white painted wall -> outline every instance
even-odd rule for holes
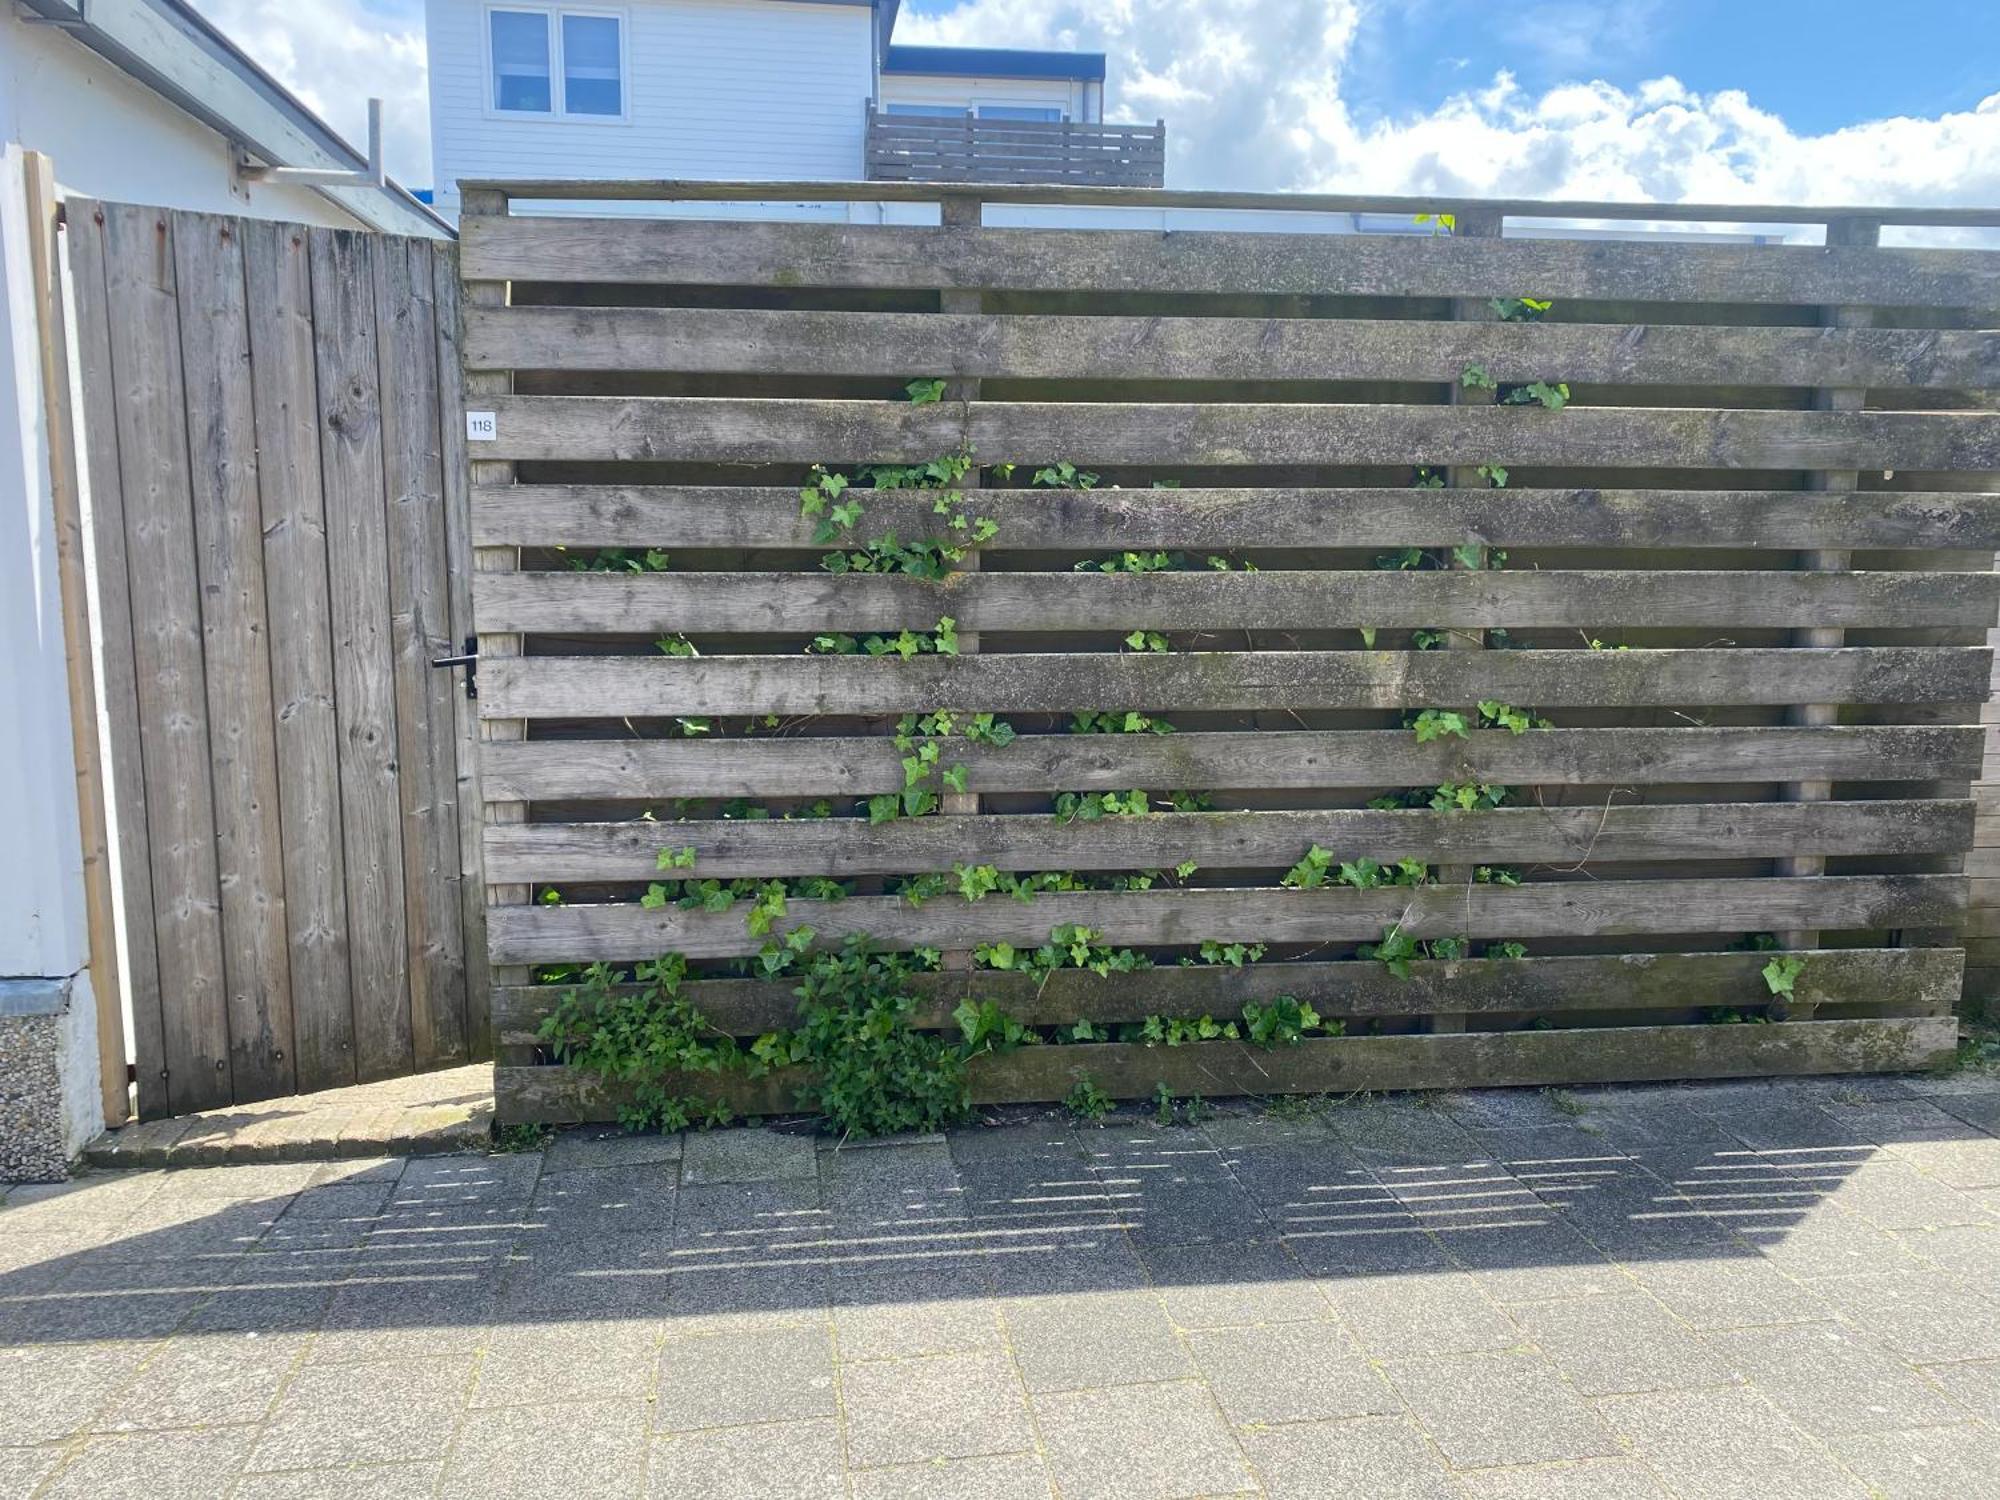
[[[540,118],[492,111],[486,61],[486,0],[426,0],[435,183],[440,211],[457,216],[457,181],[470,178],[643,178],[853,180],[863,175],[863,111],[874,81],[873,12],[867,5],[766,0],[635,0],[589,10],[617,10],[626,18],[627,117],[617,121]]]
[[[5,828],[5,854],[0,859],[0,977],[69,977],[85,967],[87,952],[82,866],[47,446],[21,153],[10,145],[0,157],[0,375],[0,828]]]
[[[1092,107],[1098,92],[1083,80],[979,78],[934,75],[883,73],[879,84],[882,104],[937,104],[973,108],[980,104],[1024,105],[1060,108],[1072,121],[1089,121],[1098,111]]]
[[[10,4],[0,14],[0,139],[49,155],[63,192],[99,198],[353,228],[360,223],[309,187],[264,184],[242,191],[233,190],[229,147],[221,137],[56,28],[19,20]]]

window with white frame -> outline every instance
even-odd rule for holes
[[[983,119],[1014,121],[1056,122],[1066,118],[1064,110],[1053,106],[1043,106],[980,104],[978,108],[978,116]]]
[[[494,6],[487,11],[492,107],[498,112],[584,119],[617,119],[625,115],[623,18],[616,12],[558,7]]]

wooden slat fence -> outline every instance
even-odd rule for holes
[[[869,104],[865,122],[866,175],[872,180],[899,182],[1053,183],[1101,187],[1160,187],[1165,179],[1166,124],[999,120],[968,114],[956,119],[890,115]]]
[[[473,722],[454,675],[429,667],[469,632],[469,602],[452,588],[468,544],[454,254],[449,244],[71,199],[66,228],[76,304],[115,808],[140,1113],[155,1117],[371,1080],[466,1060],[485,1052],[483,893],[475,877],[477,798],[456,744]]]
[[[482,667],[487,880],[500,1107],[507,1118],[605,1119],[621,1092],[552,1062],[537,1029],[579,964],[687,956],[701,1012],[740,1037],[786,1024],[790,984],[740,977],[760,947],[741,911],[641,899],[665,849],[693,850],[672,880],[842,880],[841,900],[792,893],[777,925],[947,954],[917,985],[920,1025],[946,1026],[959,999],[992,998],[1030,1025],[1215,1014],[1293,994],[1348,1030],[1272,1053],[1234,1044],[1041,1046],[974,1062],[977,1099],[1058,1099],[1085,1074],[1118,1096],[1709,1076],[1918,1067],[1953,1046],[1964,911],[1996,605],[2000,254],[1878,248],[1875,213],[1830,224],[1827,248],[1499,238],[1504,205],[1456,205],[1461,234],[1427,237],[985,229],[975,189],[948,192],[939,228],[511,216],[509,197],[585,196],[564,183],[481,184],[461,226],[472,409],[491,417],[471,504],[477,628],[507,649]],[[941,579],[821,565],[876,539],[950,538],[930,491],[871,489],[866,466],[971,454],[962,507],[995,533]],[[895,717],[944,708],[1006,717],[1011,745],[951,744],[965,782],[939,814],[869,822],[864,799],[904,788]],[[1067,923],[1147,953],[1158,968],[1035,980],[949,961],[984,942],[1033,946]],[[901,881],[956,866],[1075,874],[1032,900],[904,897]],[[1423,862],[1422,887],[1282,889],[1279,877],[1315,844],[1340,859]],[[1536,710],[1548,726],[1417,739],[1414,716],[1489,701]],[[799,504],[815,464],[849,475],[864,517],[832,542]],[[1388,930],[1463,943],[1466,957],[1419,957],[1405,980],[1354,954]],[[837,638],[935,632],[946,615],[978,650],[867,655]],[[1137,788],[1154,811],[1065,821],[1056,798]],[[1503,788],[1498,807],[1439,811],[1421,791],[1445,785]],[[1074,733],[1074,715],[1170,720],[1172,733]],[[798,1079],[731,1085],[740,1108],[786,1109]],[[1801,961],[1794,994],[1774,996],[1761,974],[1779,940]],[[1207,940],[1269,946],[1244,968],[1202,960]],[[1529,383],[1568,383],[1568,404],[1545,410]],[[1095,479],[1050,485],[1036,473],[1066,461]],[[905,399],[916,380],[945,381],[941,401]],[[1140,890],[1120,877],[1194,865]]]

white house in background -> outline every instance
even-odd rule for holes
[[[23,0],[0,11],[0,827],[7,830],[6,857],[0,860],[0,1073],[0,1177],[72,1154],[102,1126],[96,1012],[87,932],[68,686],[33,248],[46,227],[28,218],[25,151],[41,152],[51,163],[56,193],[408,234],[447,235],[450,229],[427,208],[395,185],[326,188],[251,179],[241,164],[344,170],[364,168],[365,160],[181,0]]]
[[[628,0],[615,4],[533,0],[426,0],[435,203],[455,216],[461,180],[515,178],[763,180],[790,182],[927,178],[970,151],[993,170],[1006,170],[1011,147],[1033,143],[1032,160],[1051,160],[1041,143],[1065,141],[1075,156],[1133,151],[1130,180],[1158,186],[1163,172],[1163,127],[1104,125],[1106,59],[1102,53],[892,46],[898,0]],[[793,204],[794,211],[846,217],[851,209]]]

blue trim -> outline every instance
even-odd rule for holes
[[[1100,81],[1106,77],[1106,57],[1101,53],[890,45],[882,70],[886,74],[1008,78],[1041,78]]]

